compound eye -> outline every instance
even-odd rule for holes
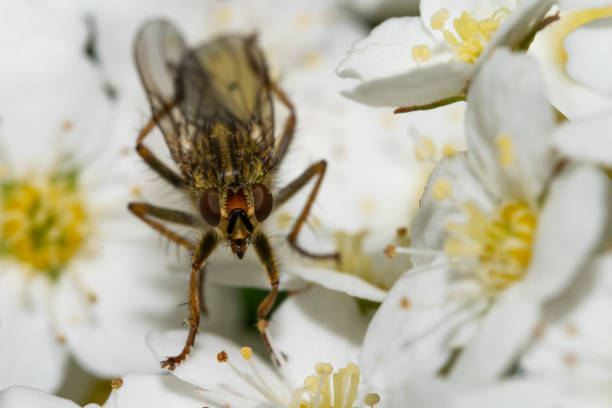
[[[202,216],[207,223],[212,226],[217,226],[220,221],[220,217],[219,194],[217,188],[212,187],[204,191],[200,197],[199,202],[199,209]]]
[[[256,219],[261,222],[265,220],[269,215],[272,210],[273,202],[273,198],[267,187],[261,184],[257,183],[258,184],[253,184],[252,188],[254,200],[254,208]]]

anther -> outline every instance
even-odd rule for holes
[[[250,360],[252,357],[252,350],[250,347],[244,346],[246,347],[242,347],[240,351],[241,354],[245,360]]]
[[[223,363],[228,361],[228,356],[226,352],[226,351],[223,350],[217,354],[217,360],[219,363]]]
[[[364,403],[369,406],[372,407],[380,402],[380,397],[378,394],[374,393],[370,393],[366,395],[364,399]]]

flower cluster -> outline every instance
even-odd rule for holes
[[[0,8],[0,27],[5,53],[0,79],[4,97],[0,102],[0,357],[0,407],[116,408],[129,407],[275,407],[282,408],[425,407],[608,407],[612,402],[612,318],[612,79],[612,6],[608,0],[362,0],[358,1],[198,0],[178,2],[109,0],[60,6],[50,1],[5,2]],[[253,249],[239,261],[228,248],[218,248],[206,264],[205,286],[197,288],[204,302],[199,332],[185,360],[164,371],[159,363],[183,351],[188,330],[184,327],[191,255],[189,247],[163,251],[166,240],[127,210],[128,201],[149,202],[194,213],[181,191],[156,178],[133,148],[149,108],[132,62],[132,40],[145,20],[167,18],[180,28],[191,47],[224,33],[256,34],[266,56],[270,75],[296,107],[297,131],[275,181],[282,188],[316,160],[327,159],[325,179],[299,238],[300,246],[319,252],[337,251],[338,259],[311,259],[294,251],[286,239],[308,197],[300,193],[272,213],[265,223],[280,271],[281,300],[266,324],[253,325],[257,304],[251,299],[271,286]],[[174,166],[159,131],[146,139],[155,156]],[[177,229],[188,242],[197,242],[206,223]],[[282,131],[286,109],[278,103],[276,134]],[[365,27],[380,22],[368,35]]]

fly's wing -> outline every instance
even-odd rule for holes
[[[172,108],[177,104],[176,79],[178,69],[186,52],[186,45],[181,35],[168,21],[151,21],[143,26],[137,35],[134,47],[134,57],[140,78],[147,95],[154,117],[162,131],[173,158],[180,166],[181,124],[181,119],[177,109]]]
[[[274,144],[273,123],[273,108],[266,62],[263,54],[256,44],[255,37],[222,36],[187,53],[180,68],[177,87],[181,96],[179,104],[186,120],[199,128],[209,129],[220,123],[227,127],[234,136],[245,135],[254,141],[260,154],[269,151]]]

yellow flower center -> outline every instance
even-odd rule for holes
[[[55,279],[63,267],[77,251],[83,242],[87,225],[87,215],[77,188],[77,172],[57,174],[42,179],[32,178],[25,180],[0,180],[0,256],[11,257]]]
[[[490,17],[479,20],[471,13],[463,11],[460,17],[453,20],[453,27],[457,36],[449,30],[445,28],[446,21],[449,17],[449,13],[447,9],[442,9],[435,13],[431,18],[430,24],[433,29],[442,33],[446,42],[455,50],[456,56],[459,60],[468,63],[474,63],[501,23],[510,12],[507,8],[501,8],[494,12]]]
[[[472,203],[467,203],[463,206],[468,218],[465,224],[449,223],[446,228],[450,235],[445,244],[445,253],[457,268],[474,271],[486,291],[493,295],[503,290],[523,277],[530,260],[532,252],[532,243],[537,221],[536,215],[525,203],[511,203],[499,207],[491,214],[484,214]]]

